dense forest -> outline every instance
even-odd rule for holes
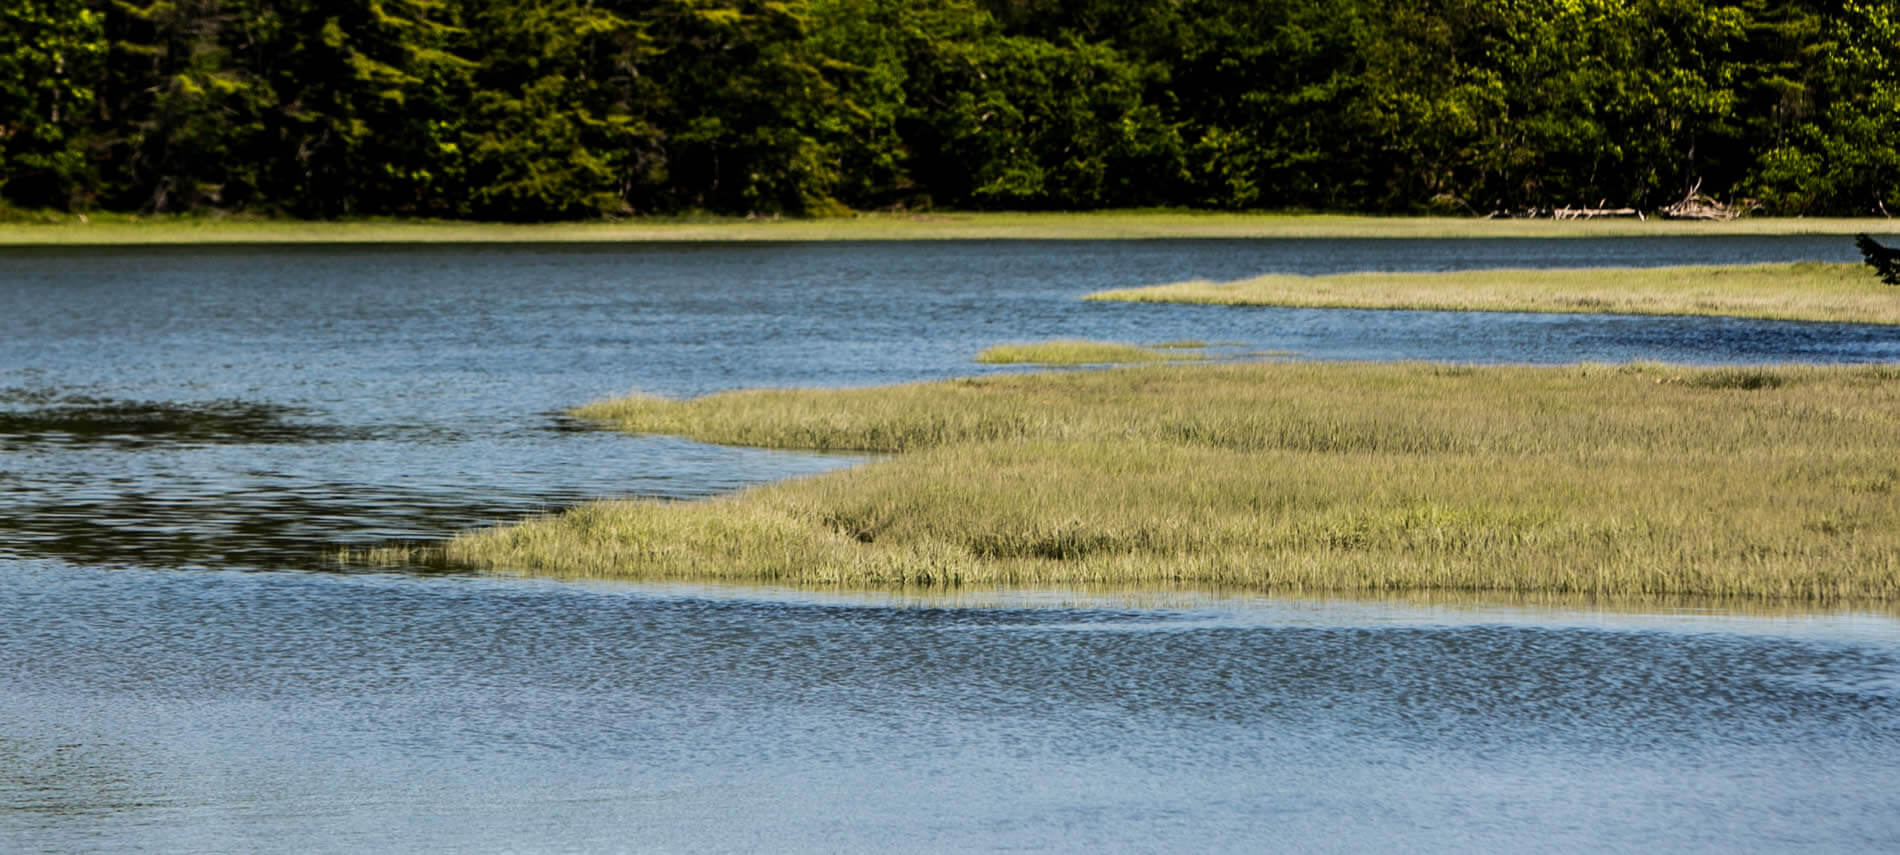
[[[1570,205],[1655,208],[1699,192],[1774,214],[1867,214],[1900,207],[1900,15],[1894,0],[7,0],[0,4],[0,195],[13,207],[141,212],[241,211],[302,217],[395,216],[538,220],[681,212],[824,214],[848,209],[925,208],[1076,209],[1141,206],[1389,212],[1505,212]]]

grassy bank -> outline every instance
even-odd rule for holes
[[[1199,281],[1095,292],[1086,300],[1339,308],[1723,316],[1787,320],[1900,324],[1900,288],[1884,285],[1868,266],[1859,264],[1793,264],[1640,268],[1502,270],[1431,273],[1357,273],[1317,276],[1271,275],[1227,283]]]
[[[734,445],[895,452],[879,462],[700,502],[610,501],[453,539],[442,557],[461,565],[559,575],[634,578],[714,578],[875,586],[1049,583],[1187,585],[1265,590],[1420,590],[1615,595],[1709,595],[1816,601],[1900,598],[1900,369],[1890,366],[1689,369],[1669,366],[1473,367],[1408,364],[1251,363],[1147,366],[1091,372],[1003,376],[872,389],[741,391],[687,401],[631,398],[589,405],[579,415],[627,430],[674,434]]]
[[[629,242],[648,241],[816,241],[841,240],[1407,237],[1411,238],[1660,236],[1673,235],[1894,234],[1900,227],[1885,219],[1743,219],[1725,222],[1605,220],[1575,221],[1283,214],[1237,214],[1176,211],[1112,211],[1079,213],[1011,213],[1003,212],[907,214],[873,213],[838,218],[765,220],[707,217],[639,218],[608,222],[513,224],[431,221],[372,221],[316,222],[195,217],[139,217],[124,215],[48,215],[0,224],[0,245],[143,245],[148,244]]]

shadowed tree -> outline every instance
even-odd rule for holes
[[[630,213],[629,196],[665,180],[658,133],[644,114],[663,98],[652,78],[642,71],[657,53],[643,26],[583,0],[546,2],[514,0],[470,0],[468,18],[476,66],[468,109],[455,155],[466,165],[470,210],[478,216],[496,219],[553,219]]]
[[[82,0],[8,0],[0,5],[0,196],[24,206],[66,208],[85,199],[94,183],[83,150],[82,132],[90,118],[106,48],[102,15],[86,7]]]

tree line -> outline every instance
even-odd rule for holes
[[[1900,206],[1900,14],[1889,0],[10,0],[0,6],[0,197],[16,207],[147,212],[244,211],[312,218],[384,215],[535,221],[678,212],[825,214],[853,208],[1079,209],[1144,206],[1483,213],[1576,205],[1658,208],[1694,190],[1777,214],[1863,214]]]

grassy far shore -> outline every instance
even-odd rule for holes
[[[1528,220],[1139,210],[1068,213],[954,212],[864,214],[827,218],[783,218],[662,217],[545,224],[510,224],[423,220],[309,221],[206,217],[141,217],[121,214],[19,215],[0,221],[0,246],[328,243],[564,243],[664,241],[785,241],[994,239],[1294,238],[1357,237],[1377,238],[1586,237],[1694,235],[1896,234],[1900,226],[1887,219],[1744,218],[1725,222],[1605,219],[1582,221]]]
[[[1538,594],[1733,596],[1807,602],[1900,599],[1900,368],[1891,366],[1698,369],[1666,366],[1472,367],[1420,364],[1248,363],[1146,366],[1076,373],[1011,375],[870,389],[737,391],[684,402],[638,397],[585,406],[577,414],[619,428],[746,446],[890,452],[873,463],[699,502],[610,501],[454,538],[438,557],[462,566],[563,576],[896,586],[1107,584],[1316,591],[1485,591]]]
[[[1857,264],[1797,263],[1737,266],[1459,271],[1438,273],[1355,273],[1317,276],[1271,275],[1227,283],[1199,281],[1095,292],[1085,300],[1333,308],[1721,316],[1784,320],[1900,325],[1900,289],[1883,284],[1868,266]]]

